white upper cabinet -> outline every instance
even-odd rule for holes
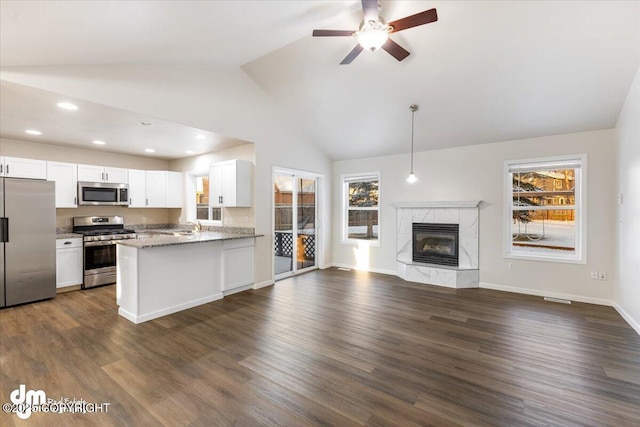
[[[184,174],[180,172],[168,171],[166,176],[167,180],[166,192],[167,196],[167,207],[172,208],[182,208],[184,204],[184,189],[185,185],[184,180]]]
[[[47,162],[43,160],[39,160],[11,157],[0,157],[0,176],[14,178],[47,179]]]
[[[77,208],[77,164],[58,162],[47,162],[47,181],[55,181],[55,194],[56,208]]]
[[[128,170],[121,168],[107,167],[92,165],[77,164],[77,170],[78,181],[80,181],[114,183],[128,183]]]
[[[146,202],[147,207],[167,207],[167,184],[166,179],[167,171],[146,171]]]
[[[129,170],[129,208],[136,208],[144,207],[153,208],[182,208],[184,196],[184,174],[179,172],[163,171]]]
[[[210,168],[210,205],[216,207],[251,207],[252,169],[252,162],[243,160],[231,160],[223,162],[212,164]]]
[[[128,170],[129,184],[129,207],[146,207],[146,171],[142,170]]]

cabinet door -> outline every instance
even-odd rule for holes
[[[46,168],[46,161],[11,157],[4,157],[4,163],[3,176],[8,177],[17,178],[46,179],[47,175]]]
[[[77,208],[77,165],[75,164],[58,162],[47,162],[47,180],[55,182],[55,194],[56,208]]]
[[[77,168],[77,175],[78,181],[95,182],[104,182],[104,167],[100,166],[92,165],[88,165],[78,164]]]
[[[182,208],[184,204],[184,174],[180,172],[167,171],[167,207],[172,208]]]
[[[129,184],[129,207],[137,208],[138,207],[146,207],[146,175],[145,171],[141,170],[128,170]]]
[[[56,282],[57,288],[81,284],[83,283],[83,263],[82,246],[77,247],[63,248],[56,249]]]
[[[243,247],[232,249],[224,249],[223,254],[224,263],[223,266],[224,272],[223,291],[231,290],[240,286],[248,285],[254,283],[254,246]]]
[[[236,205],[236,162],[232,161],[233,162],[226,162],[222,164],[222,206],[232,207]]]
[[[167,207],[167,199],[166,194],[167,190],[166,181],[166,171],[146,171],[146,199],[148,200],[147,207]]]
[[[222,206],[223,186],[223,169],[221,163],[211,165],[210,170],[209,176],[210,206],[218,207]]]
[[[129,182],[128,175],[128,170],[120,168],[104,167],[105,177],[105,182],[112,183],[126,184]]]

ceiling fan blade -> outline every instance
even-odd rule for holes
[[[379,19],[379,9],[378,0],[361,0],[364,18],[365,23],[372,21],[377,22]]]
[[[426,11],[425,11],[403,18],[388,23],[389,26],[392,27],[391,33],[401,31],[410,28],[418,26],[437,21],[438,19],[436,9],[431,9]]]
[[[354,33],[354,31],[346,30],[313,30],[312,36],[316,37],[333,36],[352,36]]]
[[[362,46],[358,43],[354,48],[343,60],[340,64],[341,65],[346,65],[351,63],[363,50]]]
[[[389,38],[381,48],[386,51],[399,61],[401,61],[411,54],[405,49],[401,46]]]

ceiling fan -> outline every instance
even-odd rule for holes
[[[349,64],[364,50],[374,51],[382,48],[399,61],[404,59],[411,53],[389,38],[389,34],[433,22],[438,20],[436,9],[431,9],[403,18],[385,24],[379,17],[379,7],[378,0],[361,0],[364,18],[364,20],[359,30],[355,31],[345,30],[314,30],[312,36],[317,37],[348,36],[356,36],[358,39],[358,43],[354,48],[343,60],[340,64],[343,65]]]

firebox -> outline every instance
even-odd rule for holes
[[[452,266],[458,266],[459,255],[459,224],[454,224],[413,223],[412,231],[413,237],[413,262],[427,263],[434,264]]]

